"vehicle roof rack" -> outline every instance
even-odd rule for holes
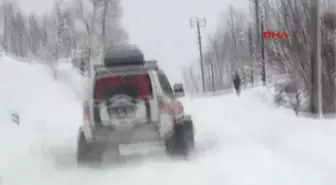
[[[157,66],[157,61],[154,60],[144,61],[144,65],[139,65],[135,64],[131,65],[129,64],[125,65],[113,66],[106,66],[103,64],[99,64],[93,65],[94,70],[97,75],[99,75],[107,73],[117,73],[125,71],[143,71],[152,69],[153,70],[158,70],[159,68],[158,64]]]

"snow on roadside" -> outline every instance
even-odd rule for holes
[[[57,160],[55,157],[62,155],[68,151],[59,150],[59,148],[75,147],[74,135],[76,135],[78,126],[80,123],[80,103],[72,95],[72,89],[68,88],[64,88],[64,83],[54,80],[49,69],[45,65],[39,64],[31,64],[20,62],[4,56],[0,60],[0,100],[1,104],[0,109],[0,145],[1,149],[0,156],[0,175],[15,178],[17,174],[38,175],[38,170],[33,170],[46,162]],[[18,126],[11,121],[11,112],[17,112],[20,116],[20,125]],[[58,136],[62,133],[62,137]]]

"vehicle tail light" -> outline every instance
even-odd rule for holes
[[[173,114],[173,110],[172,109],[166,102],[162,101],[160,101],[159,104],[159,108],[161,113]]]
[[[84,120],[91,120],[91,118],[90,109],[88,105],[84,105],[83,110],[83,116]]]
[[[165,109],[166,105],[164,103],[160,103],[159,106],[160,111],[163,112]]]

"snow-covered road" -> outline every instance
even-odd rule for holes
[[[68,64],[63,64],[59,69],[59,81],[52,80],[49,70],[41,65],[30,65],[18,62],[7,57],[3,57],[0,62],[0,185],[43,185],[47,184],[70,185],[103,185],[112,184],[135,185],[263,185],[336,185],[336,131],[335,120],[310,120],[306,118],[298,118],[290,111],[274,107],[266,90],[261,88],[244,91],[241,97],[230,94],[214,97],[192,99],[184,98],[185,109],[193,116],[196,127],[196,139],[198,150],[197,154],[191,161],[178,161],[167,158],[162,151],[158,150],[144,154],[135,154],[125,159],[123,165],[111,166],[95,169],[77,167],[75,161],[76,133],[81,120],[80,91],[82,84],[81,78],[73,72]],[[11,121],[10,112],[17,111],[21,117],[21,125],[17,126]]]

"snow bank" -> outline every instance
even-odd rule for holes
[[[239,147],[236,136],[241,136],[245,142],[251,143],[246,147],[260,148],[264,149],[272,156],[279,156],[277,168],[289,163],[293,167],[288,167],[287,172],[282,171],[281,169],[267,170],[263,168],[262,164],[248,162],[244,168],[247,166],[251,169],[251,175],[260,170],[264,171],[264,178],[269,178],[269,184],[334,184],[336,181],[335,176],[336,170],[336,124],[335,120],[317,120],[313,119],[296,117],[293,111],[283,108],[278,108],[274,105],[272,97],[272,90],[261,87],[243,91],[241,97],[232,95],[219,97],[212,97],[195,100],[191,100],[187,98],[183,100],[189,113],[193,114],[196,123],[204,136],[197,138],[202,138],[211,136],[213,141],[216,141],[223,145],[223,156],[233,148]],[[266,155],[264,159],[257,160],[262,161],[272,164],[266,168],[276,165],[275,161],[268,161],[270,156]],[[239,149],[247,153],[244,155],[251,155],[246,149]],[[275,182],[278,177],[282,181]],[[281,174],[268,174],[273,172]],[[264,184],[257,181],[255,183]]]
[[[71,63],[72,62],[64,62],[60,63],[57,69],[57,79],[58,81],[66,86],[66,89],[70,89],[75,97],[80,100],[83,100],[84,96],[83,91],[87,84],[86,83],[86,78],[81,75],[77,69],[74,69],[74,68]]]
[[[57,148],[61,148],[74,147],[76,131],[81,120],[80,113],[81,109],[81,105],[74,94],[74,89],[79,89],[81,85],[75,81],[79,78],[74,74],[70,75],[69,69],[64,66],[60,68],[60,82],[53,79],[49,68],[41,64],[30,64],[16,61],[8,57],[2,57],[0,61],[0,146],[1,150],[0,155],[0,172],[1,176],[7,176],[15,179],[17,174],[22,174],[33,175],[28,171],[45,163],[46,158],[52,158],[65,151],[58,151]],[[20,125],[18,126],[11,122],[11,112],[17,112],[20,116]],[[32,173],[38,174],[33,169]]]

